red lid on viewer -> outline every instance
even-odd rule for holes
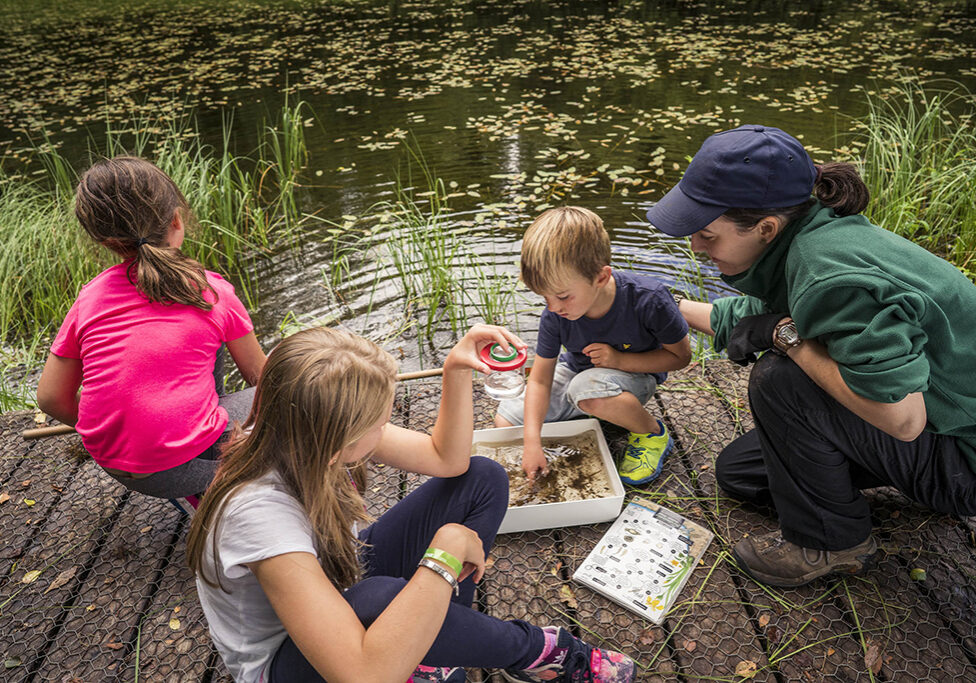
[[[501,345],[497,343],[492,344],[484,347],[480,352],[480,359],[494,371],[505,371],[514,370],[524,365],[527,359],[527,349],[518,350],[514,345],[510,345],[510,352],[506,353]]]

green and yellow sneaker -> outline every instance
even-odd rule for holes
[[[628,443],[622,460],[618,468],[618,473],[625,484],[634,485],[640,485],[650,482],[659,476],[665,460],[673,448],[673,439],[664,424],[659,420],[660,434],[638,434],[631,432],[628,437]]]

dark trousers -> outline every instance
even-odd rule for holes
[[[871,532],[870,508],[860,489],[892,485],[911,499],[939,512],[961,515],[976,515],[976,476],[958,447],[955,438],[926,431],[912,442],[902,442],[862,420],[820,389],[791,359],[767,352],[754,366],[749,379],[749,401],[757,427],[728,445],[720,454],[715,467],[719,486],[736,498],[775,506],[785,540],[810,549],[841,550],[860,544]]]
[[[469,469],[463,476],[447,479],[432,478],[405,497],[360,534],[360,539],[371,545],[361,554],[364,579],[344,592],[344,596],[367,629],[412,577],[435,532],[446,523],[459,523],[477,532],[483,542],[486,558],[508,506],[508,478],[503,468],[492,460],[473,456]],[[506,668],[525,669],[538,658],[544,646],[544,636],[540,628],[519,620],[502,621],[471,608],[475,587],[471,577],[460,583],[460,596],[454,596],[440,631],[422,663],[428,666]],[[322,679],[288,637],[277,652],[271,666],[269,683],[322,683]]]

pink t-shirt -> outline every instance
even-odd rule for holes
[[[125,263],[108,268],[82,288],[57,334],[51,350],[57,356],[82,360],[83,376],[77,428],[86,449],[101,466],[139,473],[156,472],[183,464],[206,450],[222,433],[229,419],[225,410],[219,407],[213,376],[216,355],[221,343],[243,337],[254,329],[247,312],[235,293],[232,285],[216,274],[206,271],[207,279],[219,296],[210,312],[184,304],[165,305],[148,301],[127,278]]]

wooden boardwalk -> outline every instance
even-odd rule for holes
[[[641,493],[710,527],[717,536],[662,627],[656,627],[569,580],[608,524],[500,536],[478,595],[479,608],[496,616],[567,625],[588,640],[625,651],[640,663],[641,681],[976,681],[976,546],[973,522],[928,513],[888,489],[870,492],[881,550],[879,565],[863,578],[829,581],[790,591],[763,589],[737,570],[728,550],[742,535],[775,529],[769,511],[736,504],[716,489],[712,463],[719,447],[750,424],[745,392],[746,374],[728,363],[719,362],[674,374],[648,406],[671,425],[678,447],[660,479]],[[33,423],[31,414],[0,416],[0,661],[0,680],[13,682],[178,681],[230,681],[211,644],[183,553],[187,519],[168,503],[129,492],[99,470],[82,451],[77,435],[25,443],[18,434]],[[400,387],[395,420],[412,428],[429,429],[435,413],[439,386],[415,381]],[[376,467],[368,495],[372,513],[380,513],[421,481],[418,477]],[[492,403],[479,399],[479,426],[489,426]],[[491,672],[470,671],[471,682],[493,678]],[[621,434],[610,432],[611,446],[621,448]]]

